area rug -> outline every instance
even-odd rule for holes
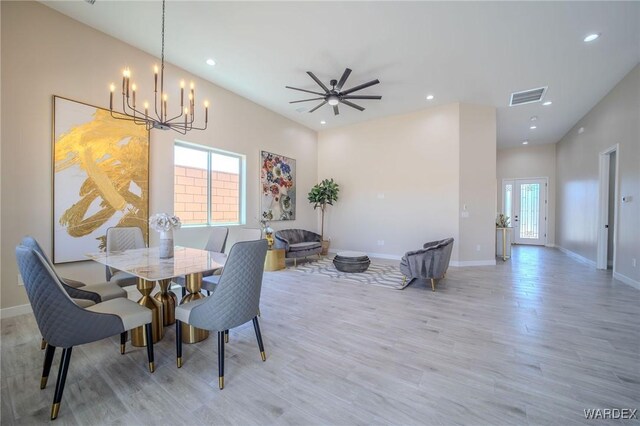
[[[334,279],[353,281],[365,284],[400,290],[405,288],[409,283],[408,279],[403,284],[404,277],[397,266],[371,263],[367,271],[360,273],[347,273],[338,271],[333,264],[331,259],[325,258],[317,261],[301,264],[293,269],[298,272],[308,274],[317,274]]]

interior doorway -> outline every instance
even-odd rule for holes
[[[503,213],[510,217],[510,223],[513,229],[513,244],[546,245],[547,201],[548,178],[528,178],[526,179],[503,179]]]
[[[615,271],[615,265],[617,234],[617,224],[618,176],[619,152],[619,146],[616,144],[599,154],[599,192],[598,229],[597,236],[598,240],[597,249],[597,258],[596,265],[597,269],[611,269]]]

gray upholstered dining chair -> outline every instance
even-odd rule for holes
[[[19,244],[16,248],[17,262],[38,327],[43,337],[48,343],[46,350],[40,389],[45,389],[56,347],[63,348],[51,412],[51,420],[57,418],[63,393],[73,347],[79,345],[96,341],[119,334],[122,336],[126,331],[141,326],[145,326],[147,347],[147,353],[150,371],[154,372],[154,358],[151,322],[152,315],[150,310],[127,299],[120,298],[96,304],[87,308],[81,307],[70,298],[54,271],[50,268],[48,262],[35,250]]]
[[[229,229],[226,227],[212,227],[209,237],[204,249],[208,251],[220,253],[224,253],[226,242],[228,237]],[[184,298],[186,294],[185,285],[185,276],[175,277],[173,281],[182,287],[182,297]],[[213,290],[214,285],[212,285],[203,281],[203,289],[208,291],[209,295]],[[202,272],[202,277],[207,277],[212,275],[218,271],[213,270]]]
[[[435,291],[436,281],[445,277],[450,261],[454,241],[453,237],[445,239],[429,242],[424,244],[422,249],[408,252],[403,257],[400,264],[400,271],[405,277],[404,279],[410,278],[412,280],[417,279],[428,279],[431,281],[432,291]]]
[[[54,273],[67,293],[76,303],[83,307],[88,307],[97,303],[117,298],[127,298],[127,292],[118,286],[112,283],[101,283],[89,285],[88,286],[81,282],[60,277],[51,261],[46,255],[37,241],[32,236],[25,236],[20,243],[22,245],[36,251],[47,263],[50,268]],[[41,344],[41,349],[46,349],[46,342],[43,337]],[[125,350],[121,343],[121,353]]]
[[[217,286],[211,296],[181,305],[176,308],[176,335],[177,365],[179,369],[182,365],[182,322],[200,328],[217,332],[218,348],[219,389],[224,389],[224,354],[225,332],[252,320],[262,360],[266,361],[266,357],[257,316],[259,306],[264,265],[267,249],[267,241],[263,239],[236,243],[232,248]]]
[[[106,252],[115,252],[133,249],[140,249],[146,247],[141,229],[137,227],[112,227],[107,229],[106,238]],[[137,284],[137,277],[128,273],[106,266],[106,277],[107,281],[112,282],[121,287],[131,286]]]

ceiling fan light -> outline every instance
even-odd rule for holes
[[[337,96],[333,95],[330,95],[327,99],[328,104],[332,106],[338,105],[339,104],[339,100]]]

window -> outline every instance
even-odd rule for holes
[[[245,224],[244,209],[244,175],[245,157],[242,155],[180,142],[176,142],[174,149],[174,214],[181,218],[183,225],[216,225]]]

